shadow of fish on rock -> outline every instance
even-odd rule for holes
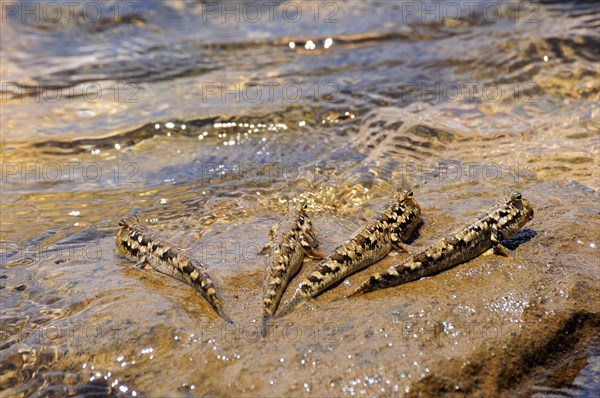
[[[521,245],[528,242],[539,234],[535,230],[525,228],[521,230],[516,236],[509,240],[503,242],[504,246],[511,250],[511,251],[516,249]]]

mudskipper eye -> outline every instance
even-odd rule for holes
[[[408,191],[405,196],[408,199],[410,199],[414,197],[413,191]]]
[[[119,227],[121,228],[125,228],[125,224],[124,221],[120,220],[122,221],[119,221]]]
[[[514,199],[517,200],[521,200],[522,198],[522,194],[520,193],[515,193],[514,195]]]

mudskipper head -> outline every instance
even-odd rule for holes
[[[392,210],[396,219],[393,223],[393,229],[397,231],[401,236],[402,240],[405,242],[419,225],[421,221],[421,208],[414,198],[414,194],[412,190],[400,189],[395,189],[394,192],[393,205]]]
[[[308,207],[308,203],[302,200],[303,201],[293,202],[287,202],[286,205],[286,215],[295,219],[301,216],[306,216],[306,211]]]
[[[125,257],[133,260],[136,257],[131,254],[129,249],[132,249],[132,244],[134,236],[131,227],[139,223],[139,218],[135,216],[123,218],[119,222],[119,231],[116,238],[116,245],[118,253]]]
[[[301,201],[297,204],[297,208],[300,214],[305,215],[308,207],[308,203],[305,201]]]
[[[131,226],[139,223],[140,221],[138,217],[139,216],[132,216],[130,217],[122,218],[119,222],[119,228],[124,229],[130,228]]]
[[[131,227],[137,224],[139,224],[140,220],[137,216],[132,216],[130,217],[122,218],[119,222],[119,231],[117,235],[117,242],[124,246],[128,236],[132,233]]]
[[[418,208],[420,211],[420,207],[414,198],[414,194],[412,190],[402,189],[397,188],[393,190],[394,194],[393,199],[395,203],[410,207]]]
[[[499,211],[498,228],[502,236],[502,239],[510,239],[514,237],[533,217],[534,215],[534,211],[529,202],[524,198],[520,192],[514,191],[507,194],[505,203]]]
[[[306,212],[308,206],[308,202],[302,201],[297,205],[298,215],[298,226],[302,231],[305,238],[311,246],[315,246],[317,239],[316,239],[312,223]]]

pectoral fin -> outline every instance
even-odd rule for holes
[[[147,256],[145,251],[142,251],[142,254],[139,260],[135,265],[136,268],[142,270],[146,268],[149,265],[147,260]]]
[[[401,251],[411,254],[413,251],[412,247],[403,243],[399,241],[395,241],[397,242],[392,242],[393,247],[399,251]]]
[[[501,238],[496,225],[492,226],[491,240],[494,253],[500,255],[507,257],[509,256],[509,251],[506,247],[501,244]]]
[[[303,233],[299,240],[302,247],[306,256],[317,259],[323,259],[326,255],[314,247],[319,245],[316,240],[312,240],[312,245],[310,244],[311,240],[307,238]]]
[[[495,253],[495,249],[493,248],[491,248],[487,250],[480,256],[487,256],[491,255]]]
[[[273,244],[272,245],[272,241],[270,241],[264,245],[259,251],[258,254],[261,255],[267,254],[271,248]]]
[[[509,249],[508,249],[504,246],[501,244],[499,243],[493,247],[494,253],[501,256],[508,257],[510,256]]]
[[[322,252],[318,250],[311,246],[304,246],[303,244],[303,249],[305,254],[309,257],[315,259],[322,259],[326,257],[325,253]]]

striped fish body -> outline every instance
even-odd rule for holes
[[[216,290],[214,283],[202,264],[189,256],[180,248],[165,240],[145,225],[142,224],[137,216],[121,219],[119,224],[120,228],[116,240],[117,252],[127,259],[138,262],[141,267],[148,265],[156,271],[174,278],[189,285],[200,293],[218,314],[222,318],[229,323],[233,322],[224,314],[222,302]]]
[[[534,212],[528,201],[518,192],[511,192],[486,215],[460,231],[441,240],[397,265],[391,267],[385,271],[372,275],[352,293],[347,297],[409,282],[441,271],[470,260],[482,254],[492,248],[499,253],[506,255],[506,249],[501,245],[501,241],[514,237],[523,226],[533,218]]]
[[[266,336],[269,323],[273,317],[290,280],[300,269],[306,255],[315,258],[322,258],[323,254],[316,250],[318,243],[315,237],[312,224],[306,213],[305,204],[299,204],[289,210],[280,222],[270,232],[270,241],[265,247],[269,252],[269,267],[263,299],[263,309],[261,335]]]
[[[382,259],[395,247],[403,250],[407,250],[402,242],[408,239],[421,222],[421,210],[411,191],[403,190],[395,190],[393,199],[382,209],[363,227],[355,232],[352,237],[336,248],[333,253],[324,259],[315,270],[302,281],[297,288],[293,298],[279,316],[282,316],[334,285],[353,273],[370,265]]]

